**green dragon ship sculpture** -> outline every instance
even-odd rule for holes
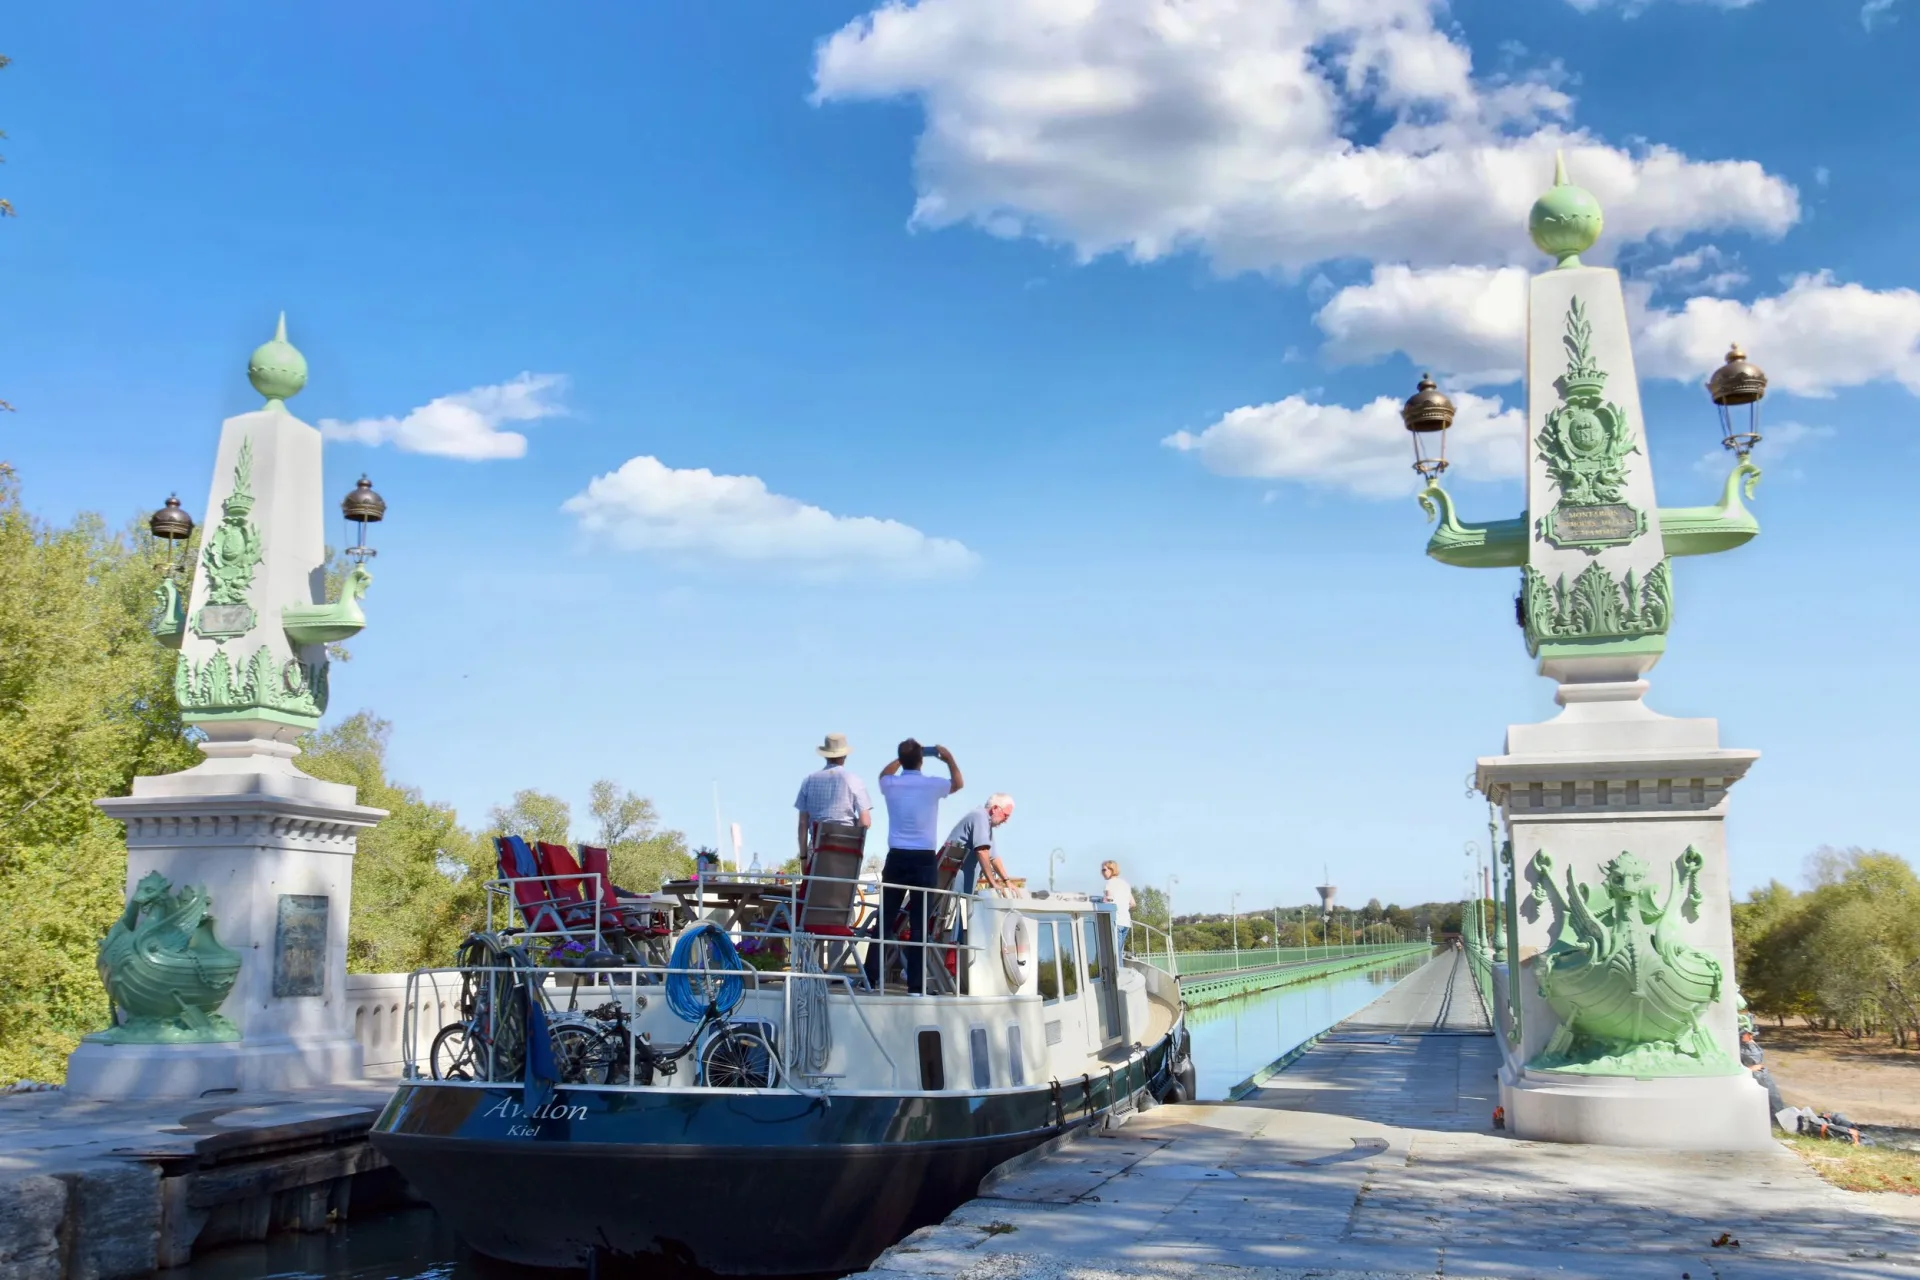
[[[152,871],[139,882],[125,909],[98,947],[97,970],[116,1008],[125,1015],[124,1021],[86,1039],[107,1044],[214,1043],[240,1040],[240,1034],[231,1021],[216,1012],[235,984],[243,958],[215,938],[208,894],[204,887],[186,886],[175,893],[166,877]]]
[[[1528,863],[1535,902],[1550,900],[1559,918],[1554,942],[1536,962],[1539,993],[1560,1019],[1560,1026],[1529,1068],[1602,1075],[1735,1075],[1741,1070],[1700,1024],[1701,1014],[1724,993],[1724,973],[1715,957],[1678,939],[1675,912],[1701,903],[1697,877],[1704,858],[1690,845],[1671,867],[1665,902],[1656,904],[1650,868],[1629,851],[1604,864],[1597,894],[1566,871],[1564,892],[1554,879],[1554,859],[1543,849]]]

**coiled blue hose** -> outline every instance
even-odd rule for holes
[[[676,1016],[687,1022],[698,1022],[705,1016],[710,1003],[723,1015],[730,1012],[742,999],[745,981],[740,976],[720,976],[726,973],[742,973],[748,967],[726,932],[709,922],[703,922],[686,929],[676,941],[670,957],[670,968],[677,970],[710,970],[711,974],[670,973],[666,978],[665,990],[668,1006]]]

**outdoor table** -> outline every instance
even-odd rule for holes
[[[691,918],[710,920],[721,928],[730,932],[764,923],[778,905],[791,903],[799,888],[797,876],[778,882],[772,877],[721,876],[671,881],[662,886],[662,892],[672,894]]]

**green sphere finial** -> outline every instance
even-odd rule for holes
[[[304,356],[287,341],[284,311],[280,315],[274,338],[258,347],[250,358],[248,374],[251,385],[271,403],[282,402],[298,393],[307,382],[308,370]]]
[[[1556,151],[1555,185],[1533,205],[1529,218],[1529,234],[1538,248],[1555,258],[1561,268],[1580,266],[1579,254],[1590,248],[1599,239],[1603,226],[1603,214],[1598,202],[1590,192],[1569,182],[1563,155]]]

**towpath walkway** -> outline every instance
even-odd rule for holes
[[[1810,1276],[1920,1280],[1920,1198],[1844,1193],[1823,1183],[1785,1147],[1756,1153],[1696,1154],[1520,1142],[1490,1129],[1497,1052],[1465,967],[1448,951],[1326,1036],[1300,1060],[1237,1103],[1159,1107],[1106,1134],[1074,1141],[989,1181],[982,1196],[885,1253],[867,1275],[873,1280],[936,1276],[973,1280],[1281,1280],[1310,1276],[1333,1280],[1494,1277],[1500,1280],[1802,1280]]]

